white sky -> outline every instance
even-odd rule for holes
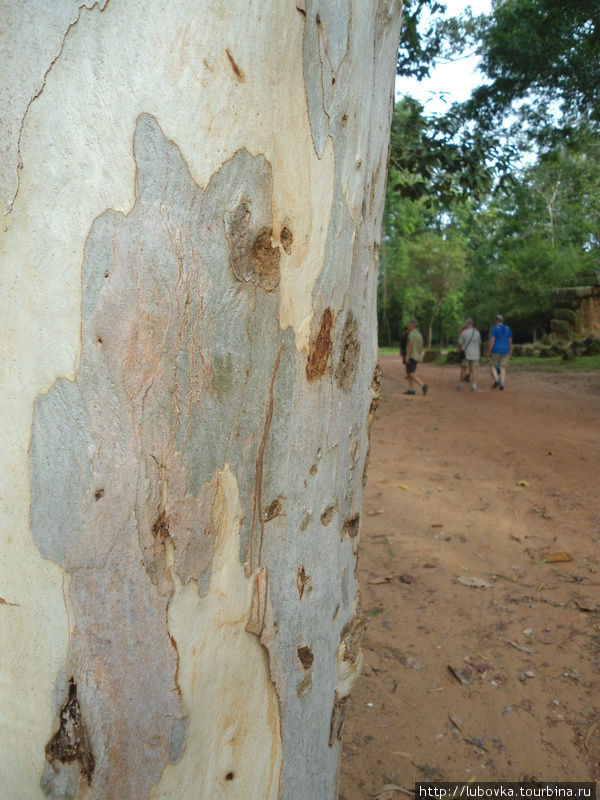
[[[437,113],[443,113],[454,102],[466,100],[474,87],[481,83],[481,77],[477,70],[477,57],[473,56],[452,62],[439,63],[435,69],[431,70],[431,77],[420,82],[414,79],[396,79],[396,96],[408,94],[416,98],[423,104],[426,115],[433,115]],[[491,12],[491,0],[441,0],[447,7],[447,16],[455,16],[470,6],[474,15]]]

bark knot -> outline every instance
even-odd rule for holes
[[[326,308],[323,312],[320,319],[319,328],[315,336],[311,339],[306,366],[306,376],[308,381],[311,382],[321,378],[325,373],[328,365],[332,347],[332,338],[333,314],[330,308]]]
[[[46,746],[45,751],[46,758],[50,764],[57,760],[63,763],[79,761],[81,774],[91,783],[95,768],[95,762],[86,728],[83,722],[77,694],[77,687],[72,677],[69,682],[68,698],[60,713],[60,727]]]
[[[360,342],[358,336],[358,325],[351,311],[347,314],[342,335],[342,341],[340,357],[335,374],[336,380],[339,386],[345,391],[349,391],[354,383],[360,350]]]

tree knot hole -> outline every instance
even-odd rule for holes
[[[310,647],[305,645],[298,648],[297,651],[298,657],[302,665],[303,669],[307,670],[311,668],[314,660],[314,655]]]
[[[60,712],[60,724],[58,730],[47,744],[45,750],[45,757],[51,765],[55,760],[65,763],[79,761],[81,774],[91,783],[95,767],[95,760],[91,750],[88,734],[82,718],[81,710],[77,694],[77,687],[72,677],[69,682],[68,697]]]
[[[166,540],[169,536],[169,524],[164,509],[154,523],[152,527],[152,534],[156,537],[160,538],[162,540]]]

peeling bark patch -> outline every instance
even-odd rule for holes
[[[298,699],[302,697],[306,694],[312,689],[312,676],[309,672],[309,674],[305,675],[298,685],[297,689],[297,693]]]
[[[278,288],[280,280],[280,251],[278,246],[272,243],[272,227],[262,227],[256,230],[250,200],[243,200],[233,211],[224,214],[225,229],[229,245],[229,257],[231,268],[236,279],[242,282],[252,282],[269,294]]]
[[[258,283],[265,292],[272,292],[276,290],[279,284],[280,278],[280,253],[278,247],[272,244],[272,229],[263,229],[255,239],[252,245],[252,261],[255,273],[258,277]]]
[[[307,529],[309,525],[312,520],[312,518],[311,514],[307,513],[304,515],[300,528],[301,532],[303,532]]]
[[[229,245],[229,260],[235,278],[240,281],[246,281],[251,280],[252,276],[251,264],[248,258],[248,251],[251,239],[251,217],[250,206],[248,202],[241,202],[232,212],[225,214],[225,229]]]
[[[376,411],[381,400],[382,386],[382,373],[380,365],[377,363],[374,370],[371,385],[371,401],[369,411],[367,417],[367,423],[366,428],[367,432],[368,446],[364,464],[362,483],[366,487],[368,463],[370,450],[370,439],[371,427],[375,417]]]
[[[263,633],[265,626],[265,619],[267,611],[268,593],[268,574],[266,568],[262,568],[256,573],[250,617],[245,627],[245,630],[260,637]]]
[[[248,562],[252,571],[261,565],[265,521],[262,511],[262,489],[265,451],[273,417],[274,405],[274,385],[285,343],[282,342],[277,352],[269,389],[268,401],[262,436],[258,449],[255,466],[254,497],[254,505],[249,545]],[[257,546],[254,540],[258,532],[258,541]],[[258,520],[260,530],[257,531],[256,526]]]
[[[163,511],[154,523],[152,527],[152,532],[153,536],[158,538],[164,541],[165,539],[169,537],[169,524],[164,511]]]
[[[342,335],[342,339],[340,359],[336,368],[335,376],[338,384],[344,391],[349,391],[354,383],[357,368],[360,349],[360,344],[358,336],[358,325],[351,311],[346,318]]]
[[[347,536],[351,539],[356,539],[359,533],[360,525],[360,514],[356,514],[346,520],[342,528],[342,537]]]
[[[366,620],[362,612],[358,611],[350,621],[344,626],[340,637],[342,648],[342,660],[355,664],[361,655],[366,628]]]
[[[283,508],[282,497],[278,497],[270,503],[270,505],[265,508],[263,514],[263,519],[266,523],[277,517],[282,513]]]
[[[325,526],[329,525],[333,517],[337,510],[337,502],[329,506],[325,509],[321,515],[320,520],[322,525]]]
[[[307,379],[311,382],[321,378],[324,375],[328,365],[332,347],[332,339],[333,315],[330,308],[326,308],[321,317],[318,331],[315,337],[311,339],[306,367],[306,373]]]
[[[334,746],[335,741],[340,739],[345,713],[345,709],[347,700],[347,696],[339,698],[336,691],[332,713],[330,729],[329,746],[330,747]]]
[[[293,242],[293,235],[291,230],[285,225],[281,229],[280,237],[280,241],[282,246],[284,250],[288,255],[291,254]]]
[[[215,549],[214,506],[219,471],[229,455],[240,480],[245,517],[260,522],[264,508],[253,479],[262,476],[262,461],[274,412],[273,384],[284,346],[277,315],[277,299],[235,282],[231,267],[232,257],[240,251],[241,278],[257,281],[252,260],[253,242],[272,227],[272,176],[267,161],[242,149],[220,167],[204,190],[195,183],[177,147],[167,140],[152,116],[139,116],[134,139],[136,170],[135,203],[126,216],[110,209],[95,219],[86,241],[82,269],[81,357],[74,381],[61,378],[35,402],[30,446],[31,534],[41,554],[67,573],[73,622],[66,661],[77,678],[77,689],[95,759],[94,786],[102,786],[103,796],[131,800],[147,796],[175,752],[184,752],[186,709],[180,696],[182,642],[171,637],[169,608],[180,582],[197,581],[200,595],[207,593]],[[213,358],[222,360],[222,388],[226,401],[219,401],[214,383]],[[264,341],[252,353],[252,327],[264,332]],[[61,779],[47,766],[48,780],[57,794]],[[258,609],[256,626],[264,633],[264,604]],[[264,382],[263,361],[274,370],[272,382]],[[295,365],[295,348],[287,348],[284,356]],[[240,237],[230,237],[229,224],[236,223]],[[75,774],[78,762],[59,768]],[[268,503],[280,492],[269,488]],[[255,433],[265,427],[262,441]]]
[[[243,84],[246,80],[244,72],[239,68],[232,55],[228,48],[225,50],[228,60],[233,71],[238,80]]]
[[[311,668],[314,660],[314,655],[310,647],[305,645],[298,648],[297,651],[298,658],[302,665],[303,669],[307,670]]]
[[[303,563],[298,567],[297,574],[297,580],[296,580],[298,592],[299,599],[301,600],[306,586],[310,581],[310,577],[306,574],[305,569]]]
[[[67,701],[60,711],[60,725],[59,729],[45,747],[46,758],[51,765],[55,760],[64,763],[78,761],[81,773],[87,780],[88,784],[91,784],[95,768],[95,760],[92,753],[87,731],[82,719],[80,706],[77,695],[77,685],[70,679]]]
[[[371,386],[372,399],[371,401],[367,423],[369,427],[373,420],[377,408],[381,399],[382,385],[382,370],[378,362],[375,367],[372,379]]]

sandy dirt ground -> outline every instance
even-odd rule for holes
[[[456,391],[458,368],[420,364],[418,373],[430,384],[427,396],[404,396],[403,367],[398,357],[381,358],[384,391],[371,434],[371,453],[363,511],[359,565],[362,600],[367,623],[362,674],[347,704],[340,778],[340,800],[401,799],[420,780],[589,781],[600,777],[600,375],[565,376],[508,372],[506,391],[490,391],[491,379],[482,371],[478,392]]]

